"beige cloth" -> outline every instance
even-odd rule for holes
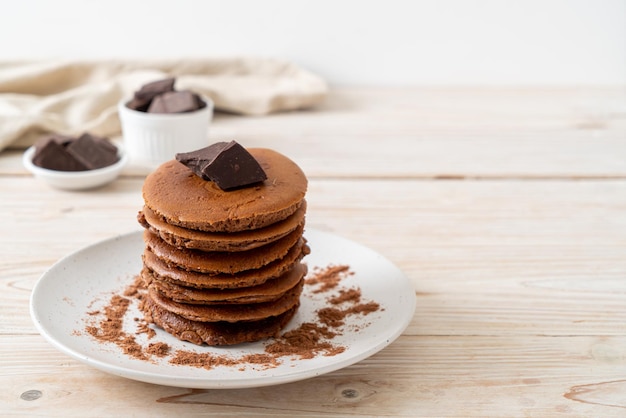
[[[27,147],[43,134],[53,132],[75,135],[85,132],[112,137],[120,134],[120,126],[116,106],[120,100],[131,96],[133,92],[145,83],[170,76],[177,77],[175,88],[192,90],[210,97],[214,101],[216,109],[246,115],[262,115],[276,112],[310,107],[320,102],[327,94],[327,85],[321,78],[290,63],[272,59],[250,58],[234,58],[230,59],[198,59],[174,61],[160,61],[52,62],[0,63],[0,150],[7,147]]]

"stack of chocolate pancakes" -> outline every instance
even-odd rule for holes
[[[138,213],[138,221],[145,227],[142,277],[147,290],[142,303],[142,309],[150,321],[178,338],[198,344],[227,345],[256,341],[277,335],[297,311],[307,269],[301,258],[310,252],[303,235],[305,219],[307,179],[302,171],[293,161],[273,150],[256,148],[245,150],[262,169],[263,177],[253,179],[252,183],[223,190],[219,181],[203,178],[199,169],[217,161],[220,149],[233,144],[219,143],[211,146],[207,158],[194,158],[207,150],[198,150],[192,160],[181,158],[164,163],[146,178],[143,188],[144,208]],[[238,155],[230,155],[234,160],[224,165],[245,173]]]

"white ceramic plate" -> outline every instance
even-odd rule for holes
[[[365,359],[384,348],[401,335],[413,317],[416,302],[415,293],[408,278],[389,261],[379,254],[361,245],[329,233],[307,228],[305,235],[313,252],[305,258],[311,272],[315,266],[322,268],[332,265],[348,265],[354,273],[341,281],[340,288],[360,287],[363,301],[376,301],[382,309],[367,315],[349,315],[342,329],[342,334],[333,338],[330,343],[347,348],[343,352],[333,356],[320,355],[311,359],[281,357],[279,365],[273,368],[256,367],[252,365],[240,367],[219,366],[209,370],[195,367],[170,364],[167,357],[159,358],[152,356],[151,361],[135,359],[125,354],[115,345],[97,341],[85,331],[87,314],[108,304],[112,295],[122,292],[132,281],[141,268],[141,255],[144,247],[141,230],[97,243],[67,256],[51,267],[36,284],[31,295],[31,316],[42,335],[58,349],[80,361],[111,374],[141,381],[164,385],[193,388],[240,388],[264,386],[302,380],[340,369]],[[178,340],[158,328],[156,336],[148,340],[146,334],[137,335],[137,341],[146,345],[150,342],[164,342],[171,346],[173,352],[178,349],[240,358],[249,354],[264,353],[264,342],[222,348],[199,346]],[[289,324],[286,330],[295,328],[301,323],[316,320],[316,310],[327,305],[324,297],[305,286],[299,311]],[[133,318],[142,317],[134,302],[125,316],[124,326],[133,326]]]

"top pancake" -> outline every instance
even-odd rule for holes
[[[228,191],[221,190],[214,182],[204,180],[195,174],[186,166],[175,160],[165,162],[146,178],[142,189],[145,205],[168,223],[182,227],[212,232],[234,232],[261,228],[282,220],[293,214],[301,205],[307,189],[307,179],[303,172],[292,160],[273,150],[258,148],[247,149],[254,156],[266,173],[268,179],[254,186]]]

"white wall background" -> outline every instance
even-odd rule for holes
[[[375,84],[392,85],[439,84],[626,84],[626,0],[254,0],[16,0],[3,3],[0,13],[0,60],[55,58],[177,58],[245,55],[270,56],[290,60],[323,76],[333,84]]]

